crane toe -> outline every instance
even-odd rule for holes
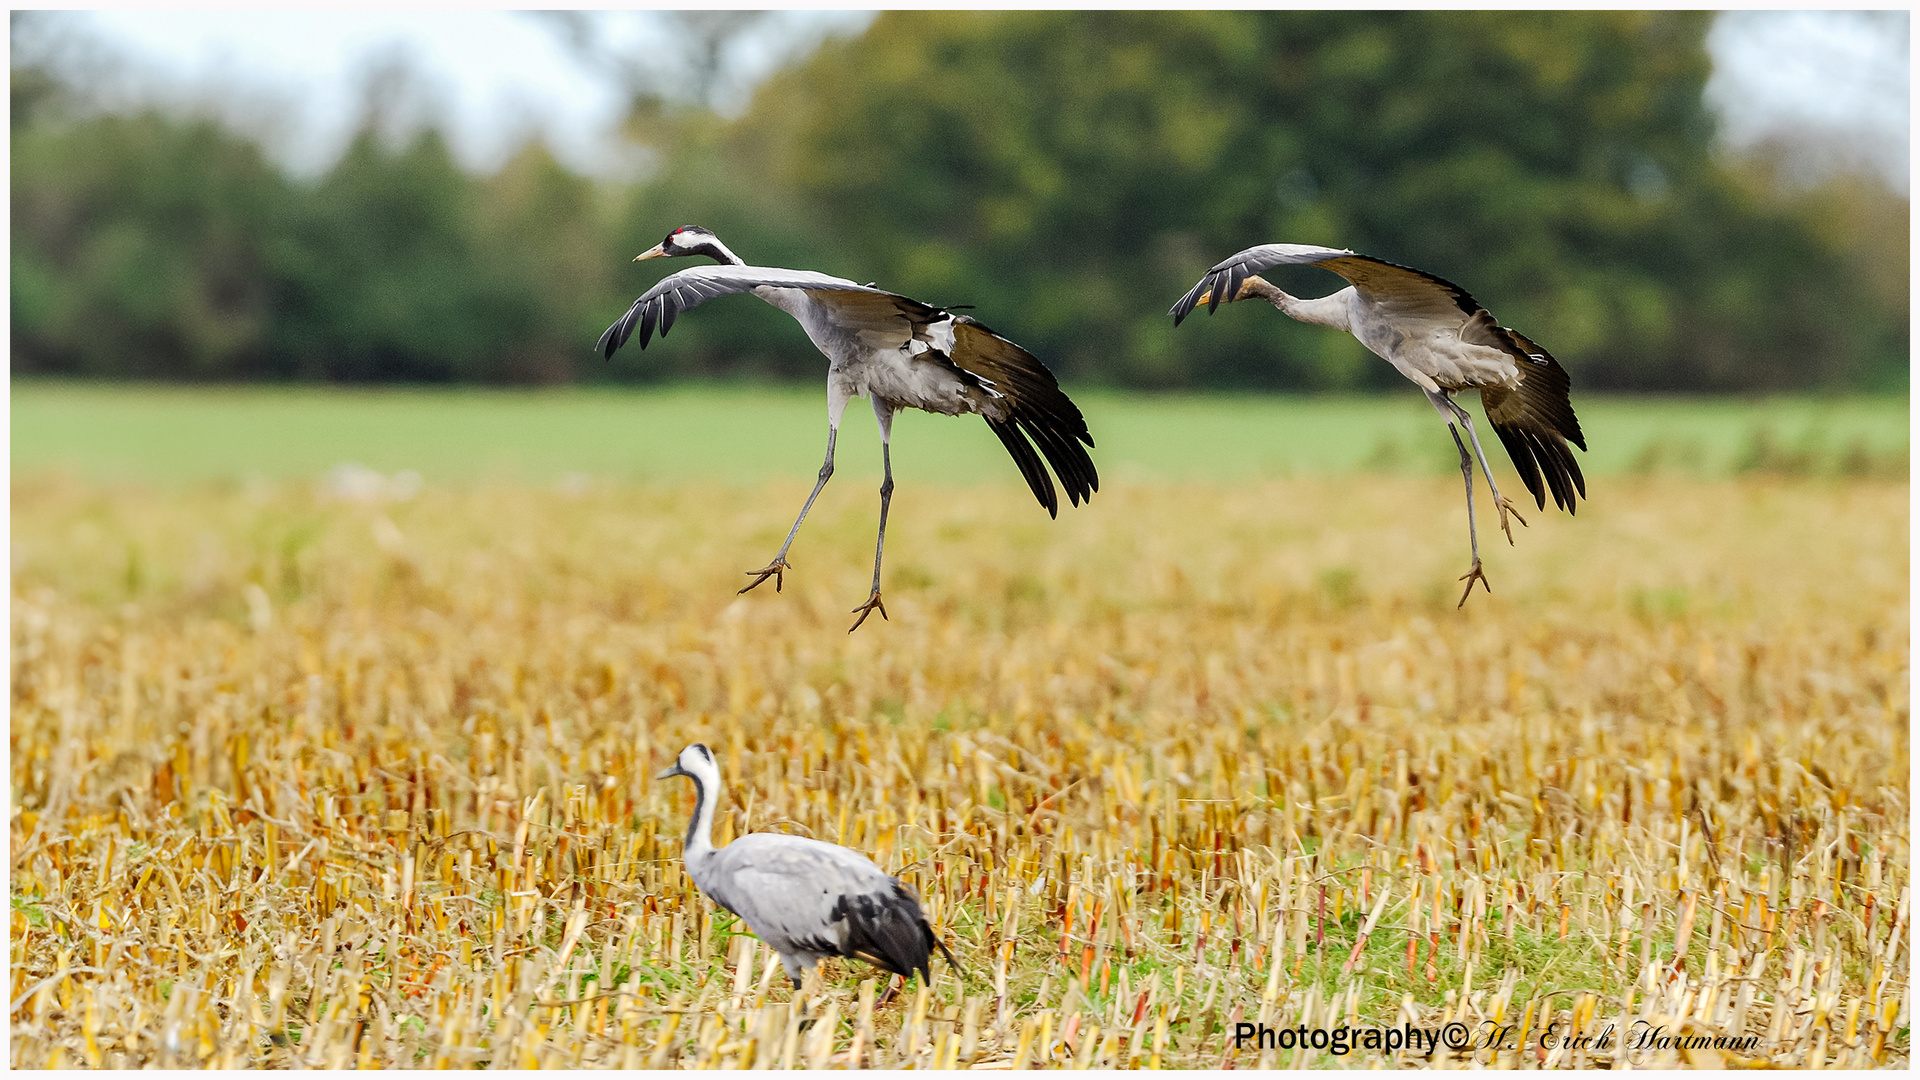
[[[867,602],[851,611],[859,616],[849,630],[849,635],[859,628],[873,611],[878,610],[884,620],[889,620],[882,601],[880,591],[875,589]]]
[[[1467,582],[1461,598],[1456,607],[1461,609],[1470,595],[1474,584],[1477,580],[1490,596],[1491,592],[1490,584],[1482,571],[1482,565],[1479,559],[1475,558],[1469,572],[1458,579]]]
[[[781,591],[783,584],[783,572],[792,568],[784,557],[777,557],[765,567],[745,573],[755,576],[755,580],[739,590],[738,594],[744,594],[759,586],[771,576],[776,582],[776,592]]]
[[[1508,519],[1509,514],[1524,527],[1530,527],[1513,502],[1503,495],[1498,497],[1495,504],[1500,513],[1500,524],[1511,546],[1515,545]]]

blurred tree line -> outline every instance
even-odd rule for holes
[[[892,12],[774,76],[735,119],[635,78],[628,132],[656,162],[644,178],[619,186],[573,174],[534,141],[492,176],[464,172],[432,128],[397,137],[372,114],[339,162],[317,180],[291,177],[251,137],[207,118],[87,112],[53,71],[17,61],[12,70],[12,361],[14,373],[163,378],[546,382],[743,374],[818,378],[820,359],[783,314],[737,298],[678,324],[669,345],[602,361],[591,349],[597,334],[672,264],[628,262],[677,224],[707,224],[752,263],[824,270],[975,312],[1077,383],[1156,388],[1369,389],[1398,379],[1348,337],[1237,308],[1174,329],[1164,311],[1213,262],[1250,244],[1282,240],[1351,248],[1448,277],[1560,356],[1582,388],[1667,390],[1905,389],[1908,382],[1908,200],[1873,179],[1846,177],[1806,191],[1777,180],[1764,157],[1725,160],[1701,94],[1709,69],[1705,13]],[[1279,283],[1315,296],[1341,283],[1309,268]]]

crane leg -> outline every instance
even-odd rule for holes
[[[1448,398],[1447,405],[1459,418],[1466,428],[1482,470],[1486,477],[1494,503],[1500,514],[1501,526],[1511,546],[1514,542],[1508,519],[1510,513],[1524,528],[1528,525],[1514,504],[1500,493],[1479,440],[1469,412]]]
[[[1461,577],[1467,584],[1457,607],[1463,607],[1475,582],[1479,582],[1490,595],[1491,590],[1483,571],[1477,548],[1477,532],[1474,518],[1473,501],[1473,460],[1460,437],[1457,426],[1449,421],[1449,428],[1459,452],[1462,471],[1465,482],[1472,564],[1469,572]]]
[[[831,424],[825,459],[818,474],[818,479],[778,553],[771,562],[759,570],[746,572],[756,579],[738,591],[743,594],[757,587],[771,576],[776,582],[776,593],[782,589],[784,570],[792,568],[786,560],[786,555],[809,511],[834,470],[834,449],[837,436],[837,423]]]
[[[851,611],[859,616],[849,630],[849,634],[856,630],[874,610],[878,610],[884,619],[888,618],[882,602],[880,583],[885,534],[891,496],[894,486],[890,465],[889,416],[882,419],[884,480],[880,490],[881,504],[874,570],[870,596],[867,602]],[[881,407],[876,400],[875,407],[878,413]]]

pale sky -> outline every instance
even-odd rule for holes
[[[633,167],[612,135],[624,102],[614,80],[594,74],[551,19],[527,12],[374,10],[342,11],[184,11],[120,10],[62,13],[94,41],[94,83],[107,101],[125,104],[160,98],[203,102],[256,131],[273,131],[275,152],[300,171],[317,172],[333,161],[358,118],[370,69],[398,55],[416,75],[414,102],[444,116],[456,152],[470,167],[492,168],[535,130],[544,131],[559,155],[578,169],[617,177]],[[1812,132],[1878,169],[1905,191],[1909,153],[1909,17],[1906,12],[1819,12],[1735,12],[1722,15],[1708,39],[1716,69],[1706,97],[1722,116],[1725,138],[1739,147],[1781,132]],[[724,110],[741,108],[754,82],[829,33],[856,33],[870,23],[871,12],[785,12],[769,14],[728,53],[716,99]],[[609,42],[672,85],[684,84],[685,44],[659,12],[587,12],[588,39]]]
[[[1906,190],[1910,163],[1910,15],[1904,11],[1749,11],[1723,13],[1709,33],[1708,44],[1716,65],[1705,96],[1722,118],[1722,137],[1735,146],[1745,146],[1777,133],[1817,132],[1850,149]]]
[[[534,130],[542,130],[563,160],[588,172],[617,175],[625,168],[613,132],[626,102],[615,80],[599,77],[566,46],[562,32],[542,16],[522,11],[376,10],[328,11],[305,10],[168,11],[129,9],[66,13],[101,49],[95,67],[105,69],[101,96],[120,105],[160,98],[204,102],[253,131],[278,129],[276,152],[302,172],[320,172],[338,156],[360,116],[368,71],[385,57],[402,56],[422,80],[423,97],[445,118],[454,149],[466,164],[483,169],[496,166]],[[722,109],[742,107],[752,84],[831,32],[857,33],[871,21],[873,12],[772,12],[754,32],[744,35],[727,57],[728,79],[718,97]],[[659,12],[588,12],[604,40],[635,56],[658,57],[660,73],[671,81],[678,71],[677,40]],[[250,88],[245,100],[234,100],[233,86]]]

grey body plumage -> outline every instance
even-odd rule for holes
[[[796,987],[821,958],[834,956],[862,959],[897,975],[929,978],[929,958],[936,947],[952,965],[954,959],[935,934],[912,890],[862,855],[847,848],[804,837],[773,833],[748,834],[716,850],[710,842],[711,825],[720,779],[718,767],[706,745],[694,744],[682,751],[674,766],[659,773],[656,780],[685,775],[694,781],[698,797],[687,834],[684,857],[690,877],[707,897],[738,916],[779,955],[783,966]]]

